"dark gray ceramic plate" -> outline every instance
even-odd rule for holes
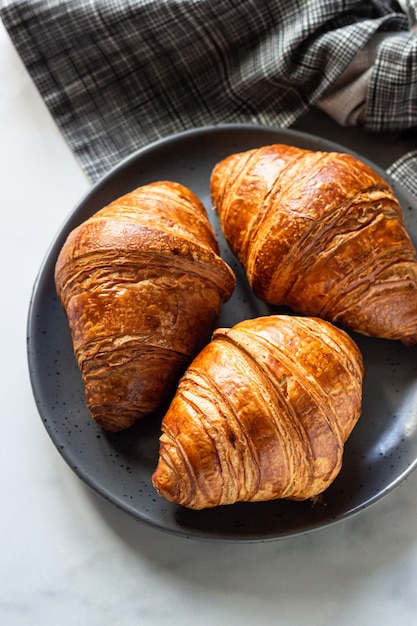
[[[54,289],[53,274],[56,257],[69,231],[111,200],[135,187],[159,179],[175,180],[190,187],[204,202],[218,237],[223,258],[230,264],[237,276],[237,287],[232,298],[223,308],[218,326],[230,326],[242,319],[267,314],[273,310],[255,298],[248,287],[244,274],[225,244],[215,212],[210,210],[209,179],[213,165],[230,153],[270,143],[281,142],[312,149],[348,151],[342,147],[321,139],[293,131],[242,125],[226,125],[192,130],[160,141],[139,151],[122,163],[93,188],[70,216],[47,254],[34,288],[28,319],[28,358],[33,391],[42,420],[54,444],[68,464],[80,478],[100,495],[137,518],[162,530],[184,536],[202,539],[240,541],[266,541],[308,532],[345,519],[375,502],[397,485],[415,468],[417,456],[417,348],[405,348],[401,343],[354,336],[363,353],[366,367],[363,414],[346,446],[342,471],[319,504],[279,501],[251,504],[240,504],[204,511],[190,511],[165,501],[156,495],[151,482],[151,476],[156,465],[162,412],[145,419],[126,432],[113,435],[106,434],[93,424],[86,407],[81,379],[73,354],[68,326]],[[394,188],[404,210],[407,226],[416,245],[417,241],[417,202],[398,186]]]

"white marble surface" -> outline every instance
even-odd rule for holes
[[[194,541],[167,535],[131,519],[91,493],[69,469],[54,448],[37,413],[30,386],[26,360],[26,318],[32,286],[39,267],[53,236],[89,185],[51,119],[1,25],[0,30],[0,141],[2,302],[1,307],[1,383],[2,387],[0,475],[2,500],[0,519],[0,624],[7,626],[74,625],[104,626],[222,624],[259,625],[409,625],[417,622],[417,474],[368,510],[347,521],[306,536],[264,544],[223,544]]]

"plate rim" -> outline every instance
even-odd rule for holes
[[[37,272],[31,292],[26,324],[27,344],[26,349],[30,382],[34,399],[42,422],[55,448],[69,467],[89,489],[118,509],[123,511],[137,520],[166,533],[178,536],[206,541],[222,541],[237,543],[248,543],[274,541],[310,533],[347,520],[374,505],[389,493],[405,482],[410,475],[417,467],[417,456],[411,464],[393,480],[371,498],[333,519],[305,525],[306,527],[274,534],[231,536],[218,534],[196,533],[182,528],[174,529],[168,528],[143,515],[139,515],[136,510],[114,499],[107,489],[95,480],[78,464],[71,463],[71,454],[61,449],[57,445],[47,418],[43,414],[42,407],[36,389],[36,380],[35,355],[31,350],[31,338],[33,331],[36,304],[39,299],[42,282],[56,256],[56,252],[71,229],[74,219],[97,193],[101,189],[132,164],[152,152],[177,141],[198,136],[202,134],[249,131],[271,134],[283,134],[304,143],[313,141],[323,145],[323,149],[352,154],[369,165],[382,176],[395,188],[401,189],[402,194],[415,204],[416,200],[409,191],[390,177],[384,169],[359,153],[335,141],[306,132],[284,127],[246,123],[223,123],[190,128],[162,137],[139,148],[121,160],[90,187],[68,213],[49,245]]]

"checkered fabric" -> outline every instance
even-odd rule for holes
[[[388,175],[402,184],[413,196],[417,198],[417,150],[413,150],[403,156],[390,166],[387,171]]]
[[[416,0],[250,0],[0,0],[0,15],[19,53],[53,116],[90,179],[94,182],[122,159],[140,147],[161,137],[189,128],[218,123],[243,122],[288,127],[320,100],[343,73],[357,54],[377,32],[399,33],[381,45],[371,74],[364,125],[371,130],[403,129],[417,125],[417,45],[414,21]]]

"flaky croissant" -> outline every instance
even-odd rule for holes
[[[139,188],[116,200],[98,212],[70,233],[58,257],[55,270],[56,288],[69,321],[75,353],[85,385],[87,404],[95,421],[110,432],[130,427],[139,418],[154,411],[163,402],[166,395],[193,356],[209,339],[222,302],[230,298],[235,282],[234,274],[219,255],[215,236],[202,203],[191,191],[179,184],[168,182],[157,182]]]
[[[417,267],[416,252],[404,225],[402,210],[389,185],[367,165],[348,154],[310,151],[278,144],[228,156],[213,169],[211,181],[211,194],[226,238],[231,248],[245,268],[248,279],[256,295],[270,304],[287,306],[306,315],[318,316],[370,336],[402,340],[406,345],[417,342]]]
[[[320,494],[333,482],[341,468],[344,445],[361,413],[364,368],[361,353],[352,339],[343,331],[321,319],[281,315],[271,315],[241,322],[232,328],[216,330],[210,343],[197,355],[181,379],[176,393],[162,422],[159,462],[153,475],[153,483],[160,496],[189,508],[200,509],[243,501],[260,501],[280,498],[298,500],[311,498]]]

